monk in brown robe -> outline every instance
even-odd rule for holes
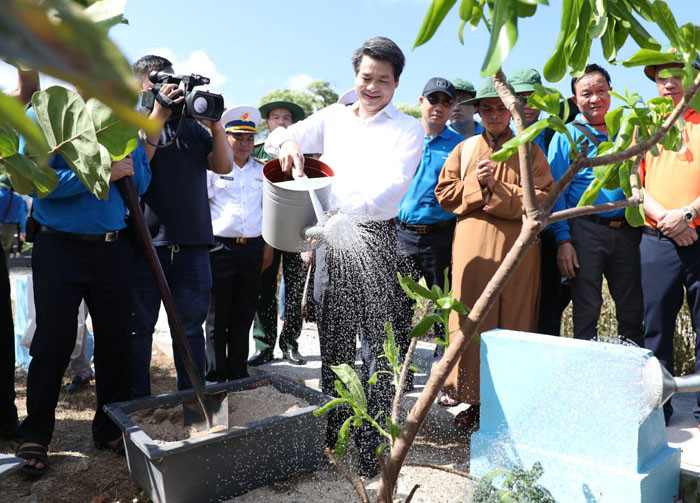
[[[517,152],[503,162],[491,161],[491,155],[514,136],[509,126],[511,115],[500,99],[491,78],[469,102],[476,106],[485,130],[481,135],[472,137],[456,146],[444,164],[435,191],[438,201],[444,209],[458,215],[452,250],[452,285],[459,299],[468,307],[472,307],[514,243],[521,229],[524,211],[519,162]],[[537,322],[540,274],[540,258],[539,243],[535,243],[529,250],[480,326],[482,332],[497,328],[525,331],[535,331]],[[452,399],[472,405],[456,416],[455,425],[471,432],[478,428],[480,398],[479,359],[480,343],[472,341],[447,379],[444,390]],[[531,154],[536,196],[540,202],[552,188],[553,181],[545,155],[537,145],[531,144]],[[466,317],[452,311],[449,327],[451,333],[457,330]]]

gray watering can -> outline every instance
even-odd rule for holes
[[[683,393],[696,392],[700,391],[700,374],[695,374],[679,377],[674,377],[660,362],[656,357],[652,357],[646,362],[642,372],[642,385],[645,402],[649,405],[652,410],[656,410],[663,406],[675,393]]]
[[[267,162],[263,168],[263,197],[262,210],[263,216],[262,235],[265,242],[277,249],[289,252],[309,251],[316,246],[306,240],[310,237],[319,237],[323,234],[322,223],[318,221],[323,210],[328,208],[333,174],[332,169],[324,163],[314,158],[305,157],[304,172],[308,180],[295,182],[292,176],[283,173],[278,158]],[[315,195],[316,201],[312,200]]]

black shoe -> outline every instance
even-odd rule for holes
[[[69,394],[75,394],[86,390],[89,384],[89,378],[83,378],[79,376],[74,376],[69,384],[64,387],[64,391]]]
[[[283,350],[283,359],[288,361],[290,363],[296,365],[305,365],[306,361],[300,354],[297,350],[293,349],[289,350]]]
[[[258,366],[267,363],[271,362],[273,359],[273,350],[257,350],[248,360],[248,366]]]

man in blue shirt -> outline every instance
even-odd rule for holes
[[[601,291],[603,274],[607,280],[609,289],[615,303],[619,334],[641,346],[643,334],[643,313],[641,289],[639,244],[642,230],[628,226],[623,209],[552,223],[557,252],[557,264],[562,274],[569,278],[573,307],[574,337],[582,339],[592,339],[596,337],[602,299]],[[595,156],[599,142],[608,141],[605,116],[610,106],[610,76],[606,70],[595,64],[588,64],[582,77],[572,79],[571,86],[575,101],[581,113],[566,127],[576,142],[584,135],[583,143],[588,143],[588,156]],[[555,204],[553,212],[575,207],[584,191],[595,178],[592,168],[581,169]],[[562,177],[572,161],[568,158],[572,147],[564,134],[556,133],[549,147],[548,159],[555,181]],[[594,204],[624,200],[625,196],[621,189],[611,190],[602,189]]]
[[[2,245],[4,252],[4,259],[9,272],[9,266],[10,254],[15,234],[17,234],[20,247],[25,238],[27,213],[28,213],[26,201],[19,194],[15,193],[7,175],[3,174],[0,178],[0,225],[2,228]]]
[[[451,130],[466,137],[476,136],[482,133],[483,129],[482,125],[474,120],[473,116],[475,112],[475,106],[466,102],[475,97],[476,91],[472,83],[466,80],[457,78],[452,81],[455,88],[456,96],[455,100],[456,102],[449,117],[450,121],[448,127]]]
[[[52,436],[62,376],[67,368],[75,342],[79,304],[85,299],[93,320],[95,335],[94,363],[95,367],[97,403],[92,429],[95,446],[123,452],[120,429],[106,416],[103,405],[128,399],[130,395],[128,379],[125,373],[130,358],[127,326],[131,308],[131,275],[133,245],[126,231],[126,204],[113,182],[130,175],[139,194],[145,192],[152,176],[144,149],[140,145],[128,157],[112,164],[108,200],[100,200],[87,189],[61,156],[54,156],[49,164],[57,172],[58,182],[56,189],[44,198],[34,196],[32,217],[36,228],[32,258],[36,328],[30,349],[31,359],[27,380],[27,415],[19,429],[24,442],[16,454],[28,460],[22,471],[31,476],[41,476],[48,465],[46,455]],[[35,116],[31,108],[27,115]]]
[[[425,86],[422,95],[419,99],[425,136],[420,164],[399,206],[399,213],[395,220],[399,252],[399,271],[405,275],[410,275],[417,280],[424,275],[429,289],[433,284],[444,285],[444,270],[450,266],[452,241],[456,216],[442,209],[437,201],[434,192],[440,172],[449,153],[466,138],[445,126],[455,104],[456,92],[451,82],[442,78],[431,78]],[[403,358],[408,348],[409,342],[407,336],[411,329],[413,301],[402,291],[397,296],[397,314],[395,318],[395,334]],[[435,324],[436,337],[444,337],[444,328]],[[406,387],[411,388],[413,374],[409,373]]]

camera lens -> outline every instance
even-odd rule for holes
[[[208,106],[208,100],[205,98],[200,96],[195,99],[193,103],[193,108],[196,113],[201,114],[205,112],[207,110]]]

